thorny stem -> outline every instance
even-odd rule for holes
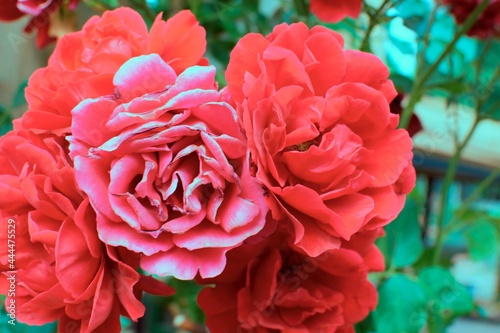
[[[436,264],[438,263],[443,246],[444,240],[444,232],[443,232],[445,216],[447,210],[450,188],[454,178],[460,159],[462,151],[470,140],[481,118],[477,117],[462,143],[457,146],[448,166],[444,179],[441,191],[440,202],[440,209],[437,221],[437,228],[436,243],[433,254],[433,263]]]
[[[419,76],[420,70],[417,71],[409,102],[405,108],[403,109],[399,126],[401,128],[407,128],[410,122],[414,107],[423,95],[425,83],[429,78],[437,69],[440,64],[453,49],[460,38],[469,31],[489,4],[490,0],[485,0],[480,4],[474,10],[468,17],[462,26],[462,27],[455,35],[453,39],[446,47],[435,62],[423,72],[421,76]],[[425,49],[419,51],[425,53]]]
[[[372,32],[375,27],[379,22],[376,19],[384,9],[387,4],[391,0],[384,0],[380,7],[376,10],[374,14],[370,16],[369,23],[369,25],[365,34],[362,42],[360,48],[361,51],[365,51],[365,52],[369,51],[369,39]]]
[[[460,206],[454,214],[453,217],[447,226],[445,227],[443,232],[445,236],[457,228],[460,224],[460,220],[474,201],[478,199],[483,192],[500,176],[500,168],[497,168],[486,178],[481,182],[467,198],[467,199],[461,202]]]

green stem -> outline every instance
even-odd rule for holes
[[[380,14],[384,9],[387,4],[391,0],[384,0],[384,1],[381,6],[377,9],[373,15],[370,15],[369,21],[369,25],[365,34],[362,42],[360,48],[361,51],[369,52],[370,48],[369,47],[369,39],[372,32],[375,27],[379,22],[377,20]]]
[[[305,0],[293,0],[294,5],[295,9],[299,15],[303,16],[307,18],[308,18],[310,14],[309,10],[309,6],[306,4]]]
[[[190,0],[188,1],[190,10],[194,13],[194,14],[196,17],[201,6],[201,0]]]
[[[371,34],[373,30],[376,25],[375,20],[374,20],[370,18],[370,23],[360,47],[360,50],[365,52],[369,52],[369,39]]]
[[[1,125],[8,120],[10,115],[9,114],[5,109],[5,112],[1,112],[0,115],[0,125]]]
[[[180,0],[170,0],[170,6],[169,11],[170,17],[171,17],[183,9],[184,3],[186,1]]]
[[[433,255],[433,264],[438,264],[444,243],[444,231],[443,233],[445,216],[448,207],[448,203],[450,188],[453,182],[457,167],[460,161],[461,153],[471,138],[480,120],[478,116],[461,144],[457,146],[448,166],[444,179],[441,191],[440,202],[440,208],[437,221],[437,228],[436,243]]]
[[[487,93],[483,95],[478,97],[478,102],[477,111],[482,115],[487,115],[491,110],[491,112],[495,111],[495,109],[489,108],[486,112],[482,112],[483,107],[485,103],[493,93],[495,86],[496,83],[497,85],[497,80],[500,76],[500,67],[497,67],[489,82],[488,83],[485,88],[486,92]],[[493,106],[497,104],[496,102]]]
[[[459,39],[469,31],[489,4],[490,0],[484,0],[481,4],[477,6],[474,10],[467,18],[462,27],[459,31],[454,37],[452,41],[446,46],[445,50],[441,53],[439,57],[424,73],[420,79],[421,84],[423,83],[434,73],[441,62],[454,48]]]
[[[485,58],[488,53],[489,49],[491,48],[493,39],[489,38],[486,42],[484,47],[476,63],[476,73],[474,81],[474,84],[476,87],[479,82],[480,76],[480,71],[481,73],[483,63]]]
[[[370,276],[374,278],[377,283],[380,283],[392,277],[396,272],[395,268],[394,270],[387,270],[383,272],[379,272],[371,273]]]
[[[500,108],[500,100],[498,100],[487,109],[482,114],[487,116],[488,115],[496,110]]]
[[[431,28],[434,22],[436,13],[437,13],[438,6],[434,6],[434,7],[430,14],[429,18],[424,35],[422,46],[422,48],[423,52],[418,53],[417,65],[416,69],[416,73],[419,73],[421,68],[423,68],[425,60],[425,51],[427,48],[429,43],[430,35]]]
[[[410,122],[414,107],[418,102],[423,94],[424,86],[429,77],[435,72],[440,64],[445,58],[454,48],[459,39],[470,30],[484,10],[486,9],[490,1],[491,0],[484,0],[481,4],[476,7],[466,20],[459,31],[455,35],[452,41],[448,44],[435,62],[423,72],[421,76],[417,75],[422,71],[417,71],[409,102],[402,112],[399,127],[402,128],[407,128]],[[425,53],[425,49],[420,51]]]
[[[108,10],[113,10],[117,8],[118,7],[111,6],[107,4],[102,2],[98,2],[94,0],[85,0],[84,3],[91,9],[98,12],[102,12]]]
[[[444,228],[443,232],[445,236],[447,235],[458,227],[464,214],[465,214],[473,202],[478,199],[483,192],[500,176],[500,168],[497,168],[475,188],[473,192],[461,203],[459,208],[455,212],[451,220],[448,225]]]
[[[129,0],[131,4],[133,4],[137,9],[141,9],[147,17],[149,19],[152,21],[154,21],[156,17],[156,15],[153,10],[149,7],[146,1],[147,0]]]
[[[420,100],[423,94],[423,91],[420,91],[420,87],[417,88],[416,81],[410,95],[410,98],[408,103],[404,108],[401,114],[400,122],[398,127],[406,129],[409,125],[416,105]]]

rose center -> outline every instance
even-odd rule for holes
[[[284,150],[284,152],[291,151],[298,151],[302,152],[306,151],[312,146],[317,146],[320,144],[321,140],[321,136],[319,136],[315,138],[311,140],[310,140],[294,145],[287,147]]]

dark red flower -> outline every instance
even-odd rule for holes
[[[327,22],[335,23],[340,21],[347,17],[357,18],[361,12],[362,6],[362,0],[310,0],[310,8],[311,12],[315,14],[320,20]]]
[[[411,137],[412,137],[423,129],[422,125],[420,121],[420,120],[416,114],[412,114],[412,116],[409,124],[407,130],[410,136]],[[399,115],[401,115],[403,108],[401,104],[405,98],[405,94],[403,93],[398,93],[398,94],[390,104],[390,109],[391,113]]]
[[[484,39],[496,36],[500,36],[500,0],[491,0],[490,4],[480,16],[477,21],[467,33],[469,36],[473,36]],[[483,0],[443,0],[443,4],[448,5],[452,14],[458,23],[462,24],[474,10]]]
[[[0,5],[0,20],[5,21],[12,21],[26,15],[32,17],[28,24],[25,28],[25,32],[30,33],[36,29],[37,31],[37,36],[36,43],[39,49],[56,40],[56,38],[49,35],[50,21],[51,15],[63,5],[63,0],[3,0]],[[77,5],[79,0],[70,0],[67,5],[69,9],[74,9]]]
[[[378,235],[379,231],[373,231],[368,234],[360,234],[353,237],[353,243],[341,249],[327,251],[317,257],[313,258],[293,250],[285,244],[277,233],[259,244],[245,245],[228,253],[228,265],[225,271],[217,278],[199,281],[202,283],[215,284],[214,288],[204,288],[197,299],[207,318],[206,323],[212,333],[243,332],[276,333],[281,332],[312,333],[354,332],[353,325],[363,319],[377,304],[376,288],[367,280],[368,271],[383,269],[383,258],[380,253],[373,245],[373,240]]]

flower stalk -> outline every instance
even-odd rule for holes
[[[446,47],[435,62],[429,67],[425,71],[421,71],[421,68],[417,68],[416,76],[408,104],[406,106],[403,110],[402,113],[399,126],[401,128],[408,128],[415,105],[418,103],[425,92],[425,84],[432,74],[436,71],[438,67],[454,48],[459,39],[469,31],[479,18],[481,14],[485,11],[490,1],[491,0],[484,0],[481,4],[477,6],[464,23],[461,29],[455,35],[453,39]],[[422,54],[425,54],[427,48],[423,47]],[[429,33],[430,29],[428,29],[427,34]],[[418,74],[422,72],[421,76]]]

